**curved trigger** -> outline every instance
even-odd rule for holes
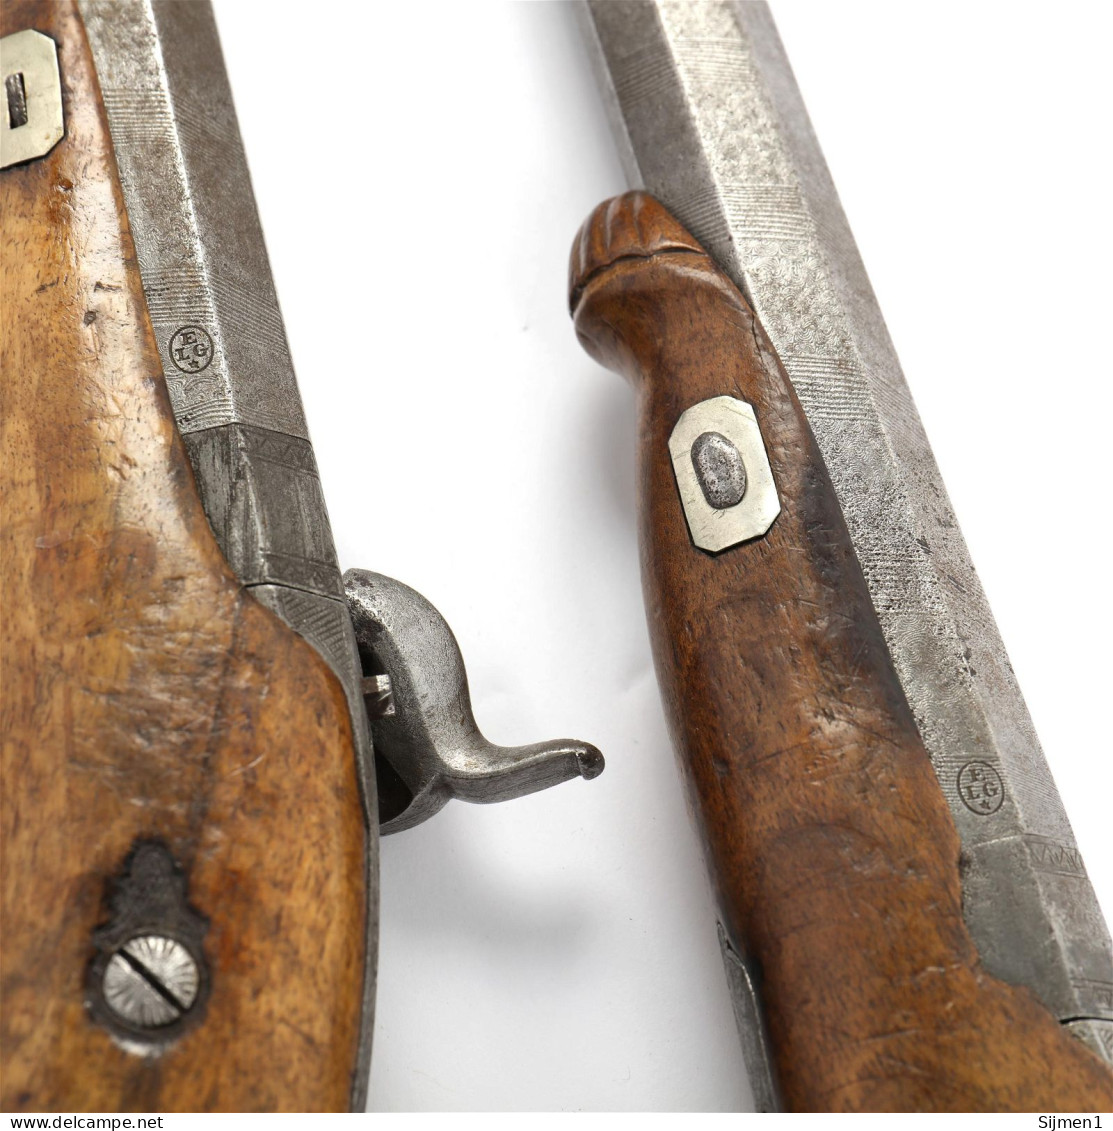
[[[592,779],[602,772],[605,759],[595,746],[565,739],[517,747],[491,744],[480,732],[473,715],[463,659],[453,633],[436,608],[414,590],[393,579],[364,570],[349,570],[344,575],[345,589],[359,647],[380,792],[381,832],[388,833],[407,829],[429,818],[452,798],[485,804],[519,797],[577,777]]]

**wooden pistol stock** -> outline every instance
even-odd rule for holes
[[[415,827],[455,799],[490,804],[601,773],[604,759],[594,745],[566,738],[505,747],[483,737],[471,709],[465,666],[452,630],[427,599],[403,583],[366,570],[341,571],[268,260],[212,10],[202,0],[18,0],[2,7],[4,98],[0,175],[5,241],[2,275],[4,502],[3,858],[0,1053],[4,1110],[363,1110],[367,1092],[377,959],[379,835]]]
[[[343,1110],[354,1092],[366,947],[365,832],[348,705],[339,682],[315,650],[250,596],[230,570],[214,540],[172,415],[129,230],[97,80],[81,20],[72,2],[8,0],[1,13],[3,35],[33,28],[57,43],[65,135],[45,156],[0,171],[5,237],[2,271],[4,493],[3,778],[2,1106],[4,1110]]]
[[[583,226],[573,248],[570,287],[577,335],[592,357],[630,378],[639,396],[639,492],[643,582],[655,659],[673,739],[702,835],[728,942],[746,964],[762,1005],[776,1087],[790,1110],[1109,1110],[1112,1083],[1106,1066],[1057,1022],[1026,988],[1012,987],[984,972],[963,920],[958,835],[893,666],[823,460],[785,371],[747,302],[688,232],[655,199],[636,191],[600,206]],[[768,488],[766,469],[776,493],[749,527],[721,536],[741,501]]]

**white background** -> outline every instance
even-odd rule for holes
[[[643,620],[635,546],[632,394],[580,352],[565,313],[566,252],[581,220],[598,201],[625,188],[570,9],[564,4],[291,4],[217,0],[217,16],[282,305],[343,566],[361,565],[404,579],[436,603],[454,627],[469,665],[478,719],[490,738],[510,744],[569,734],[596,742],[609,759],[604,776],[498,807],[451,805],[431,823],[383,842],[380,988],[370,1104],[376,1110],[738,1110],[748,1099],[715,939],[714,914],[663,727]],[[1096,5],[926,5],[787,1],[773,10],[964,530],[1104,906],[1113,911],[1109,821],[1109,434],[1108,19]]]

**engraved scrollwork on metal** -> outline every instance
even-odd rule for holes
[[[968,861],[962,909],[984,964],[997,978],[1030,987],[1061,1019],[1096,1017],[1113,1026],[1111,1002],[1092,992],[1095,976],[1109,981],[1111,945],[1096,898],[1082,867],[1050,877],[1022,839],[1034,837],[1078,850],[973,566],[767,5],[726,0],[664,0],[628,5],[589,0],[582,12],[630,181],[660,199],[738,285],[766,331],[802,403],[836,491],[903,689],[940,778]],[[1002,792],[974,798],[955,784],[971,758],[993,765]],[[1009,891],[1014,913],[1001,914],[1002,892]],[[1113,1040],[1099,1046],[1110,1060]]]

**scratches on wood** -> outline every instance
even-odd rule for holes
[[[67,135],[45,159],[0,172],[6,246],[2,264],[3,532],[3,769],[0,828],[3,840],[0,1052],[3,1058],[2,1107],[15,1110],[345,1110],[357,1053],[365,932],[364,835],[349,717],[341,688],[318,654],[244,592],[220,556],[201,508],[162,381],[84,32],[71,2],[9,0],[2,6],[3,33],[34,26],[59,42]],[[203,944],[213,988],[202,1024],[155,1057],[124,1052],[90,1016],[83,1002],[94,929],[106,919],[105,889],[137,841],[160,839],[187,871],[190,899],[212,924]]]
[[[1106,1067],[1052,1018],[1027,990],[1004,985],[982,972],[962,917],[958,836],[895,674],[824,465],[790,382],[744,299],[657,201],[634,192],[598,208],[574,245],[570,285],[577,334],[592,356],[629,377],[640,399],[639,467],[643,579],[658,674],[680,763],[696,810],[730,942],[759,971],[779,1083],[790,1110],[1110,1110],[1113,1083]],[[704,398],[738,395],[755,408],[783,508],[766,537],[713,555],[693,548],[667,452],[669,435],[681,413]]]

